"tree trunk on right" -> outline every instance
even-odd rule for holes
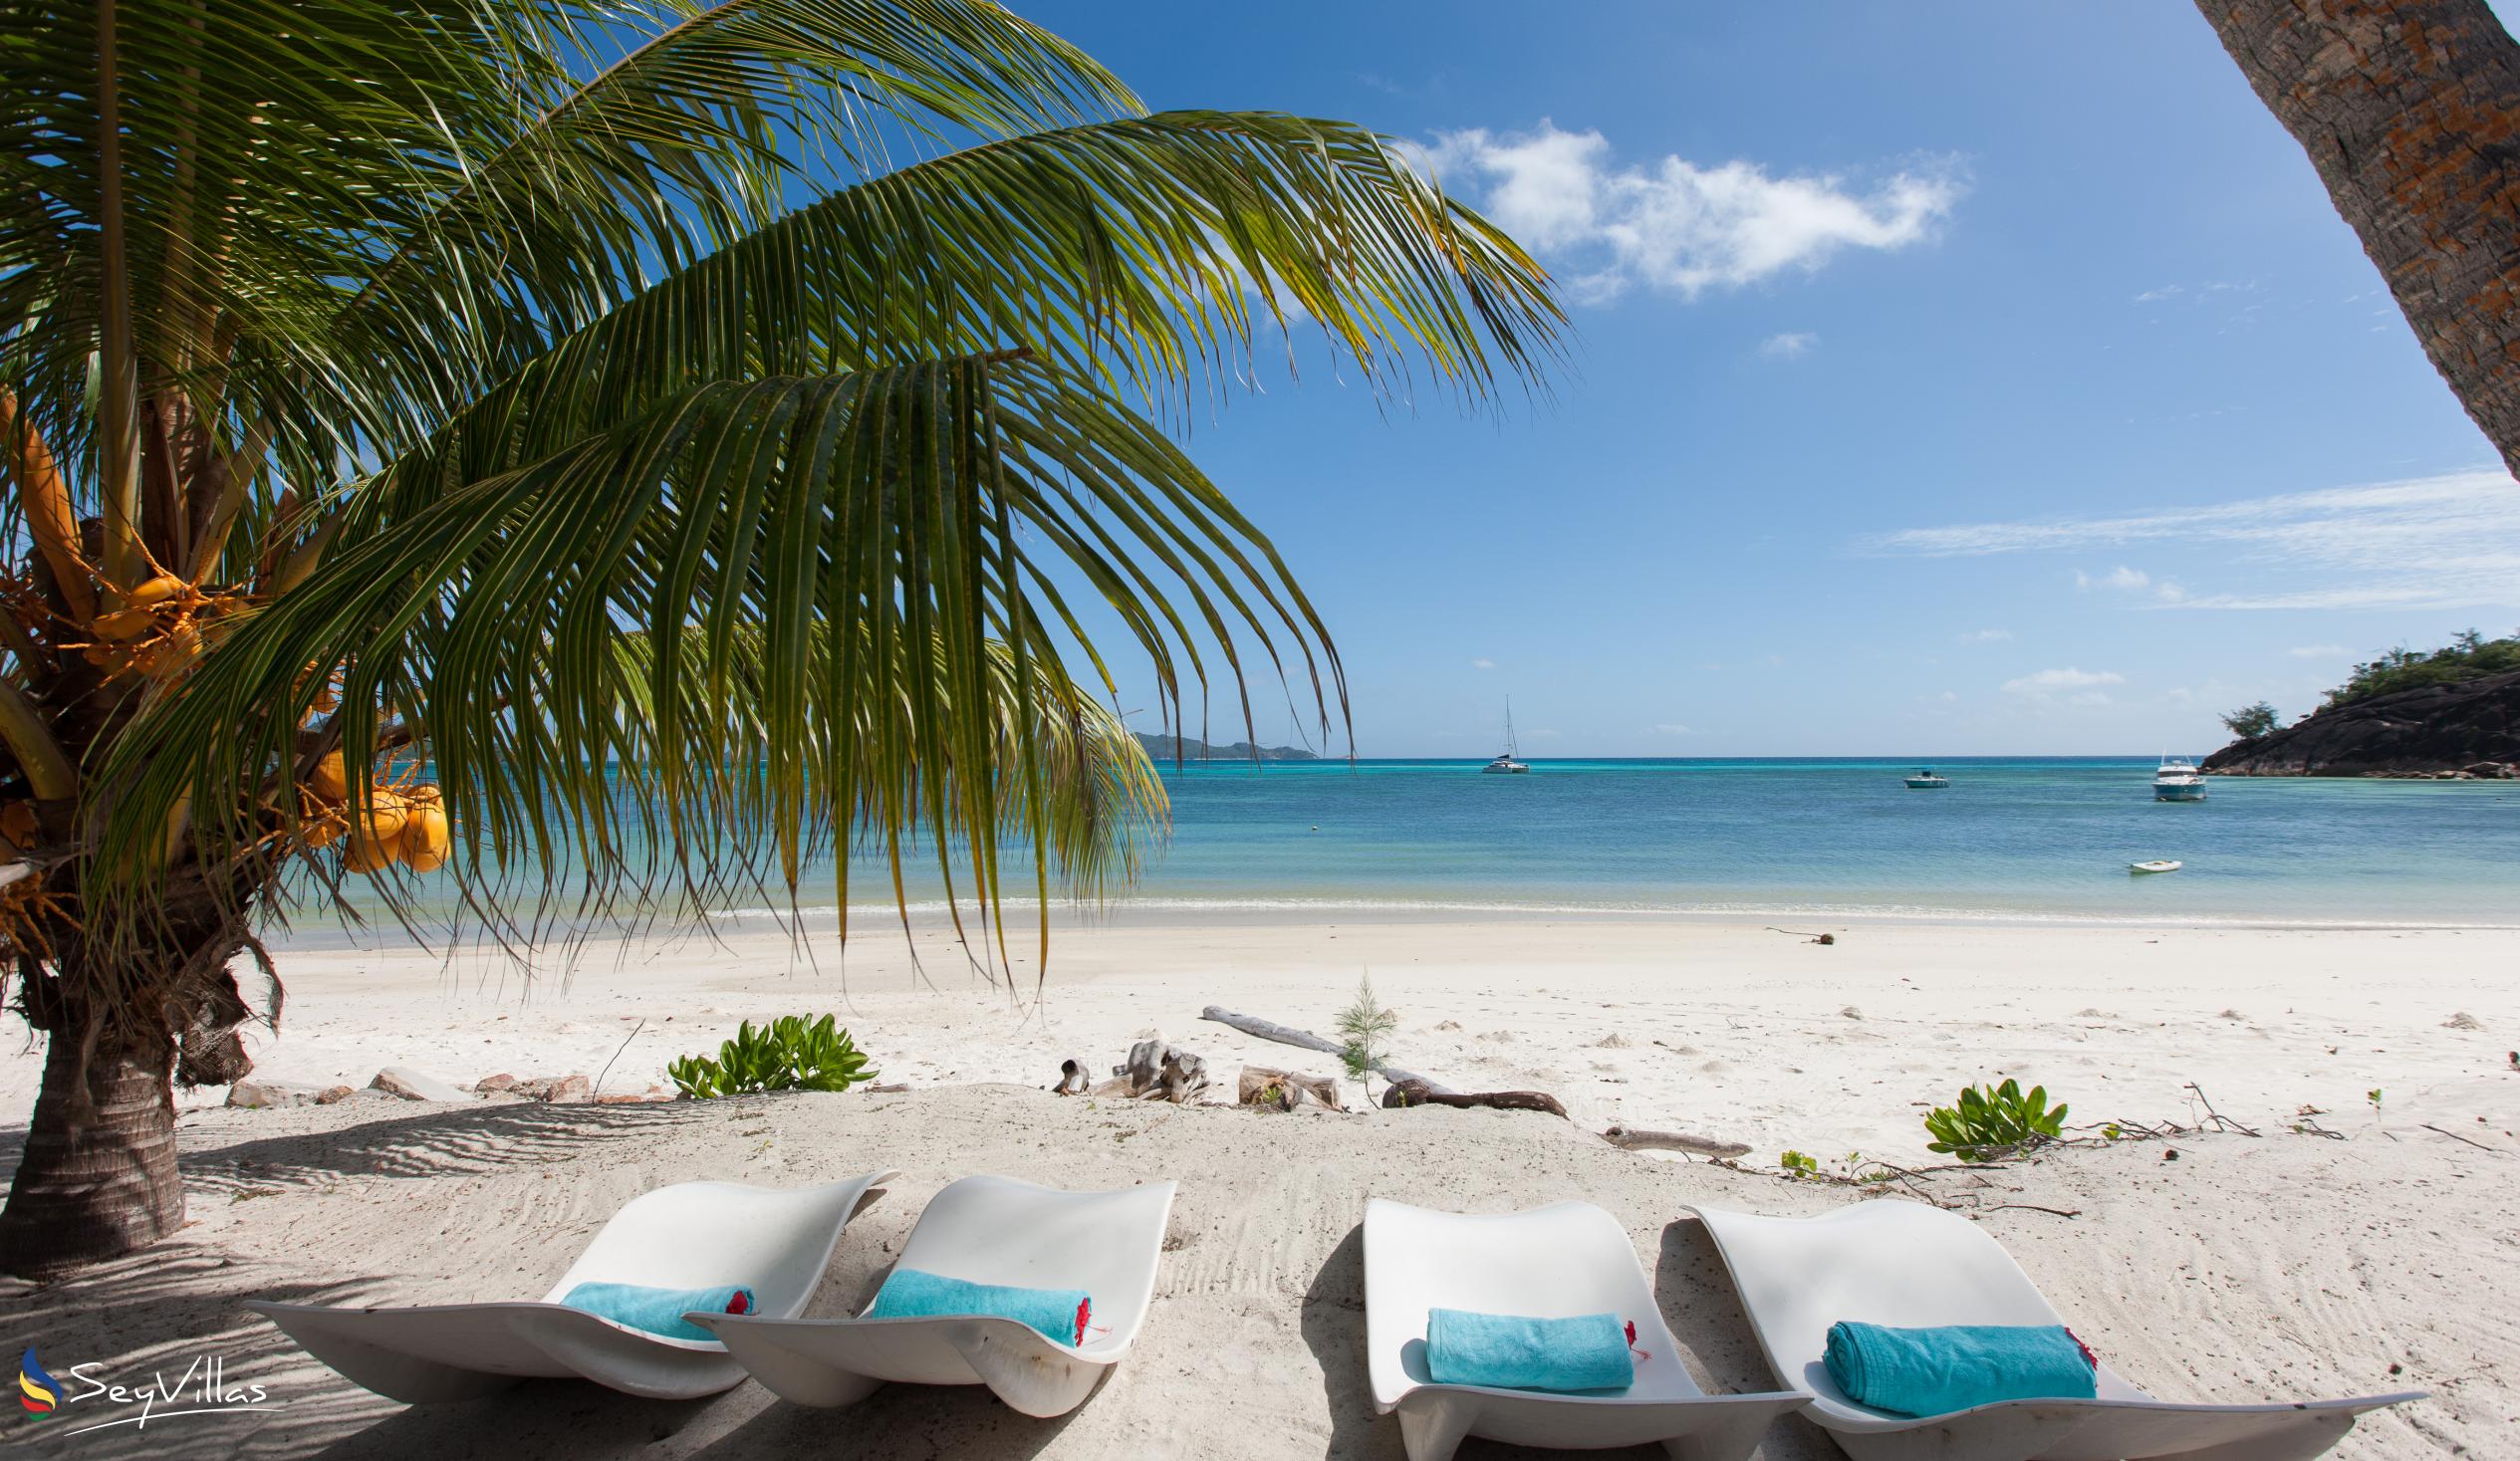
[[[2520,475],[2520,49],[2483,0],[2197,0],[2198,6],[2261,100],[2307,151],[2340,213],[2358,234],[2431,361],[2514,473]]]

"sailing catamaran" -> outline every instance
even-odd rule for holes
[[[1506,730],[1507,748],[1489,761],[1482,769],[1484,774],[1514,774],[1529,773],[1530,766],[1515,759],[1517,750],[1512,724],[1509,698],[1506,707]]]

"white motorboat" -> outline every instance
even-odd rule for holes
[[[2194,764],[2185,758],[2165,756],[2161,761],[2152,785],[2156,802],[2201,802],[2207,798],[2207,780]]]
[[[1904,786],[1911,790],[1946,789],[1950,786],[1949,780],[1927,768],[1920,768],[1913,774],[1903,778]]]
[[[2183,864],[2180,860],[2167,859],[2131,862],[2130,873],[2144,874],[2173,872],[2180,869]]]
[[[1506,732],[1507,748],[1491,759],[1482,769],[1483,774],[1524,774],[1530,771],[1530,766],[1516,759],[1517,748],[1512,727],[1509,699],[1506,708]]]

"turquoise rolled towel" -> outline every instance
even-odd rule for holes
[[[1555,1391],[1620,1390],[1633,1384],[1634,1371],[1625,1330],[1616,1315],[1599,1314],[1563,1319],[1536,1319],[1432,1308],[1428,1316],[1426,1346],[1429,1375],[1437,1383]]]
[[[694,1289],[667,1289],[616,1283],[589,1282],[578,1284],[560,1302],[564,1305],[661,1337],[713,1343],[717,1337],[682,1318],[687,1313],[697,1312],[743,1316],[753,1314],[758,1307],[751,1289],[739,1285]]]
[[[869,1319],[981,1316],[1003,1318],[1025,1324],[1047,1338],[1072,1346],[1082,1345],[1090,1323],[1091,1301],[1087,1291],[1040,1289],[978,1284],[915,1270],[897,1269],[885,1282],[865,1317]]]
[[[1840,1388],[1860,1403],[1910,1416],[1939,1415],[2000,1401],[2041,1398],[2093,1398],[2096,1394],[2096,1363],[2081,1343],[2062,1326],[1962,1326],[1904,1329],[1842,1321],[1832,1326],[1827,1338],[1825,1366]]]

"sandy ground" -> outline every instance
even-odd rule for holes
[[[259,1049],[268,1076],[357,1086],[391,1062],[457,1081],[612,1069],[606,1092],[643,1091],[671,1056],[711,1046],[739,1018],[835,1008],[905,1093],[642,1106],[429,1105],[365,1096],[327,1108],[189,1111],[181,1126],[192,1226],[161,1249],[51,1286],[0,1285],[1,1339],[38,1344],[48,1367],[176,1375],[199,1354],[268,1389],[279,1408],[89,1433],[24,1416],[0,1425],[37,1455],[472,1456],[1398,1457],[1398,1431],[1365,1397],[1358,1223],[1368,1194],[1489,1212],[1580,1193],[1628,1225],[1675,1332],[1710,1388],[1763,1388],[1768,1380],[1688,1201],[1792,1213],[1860,1198],[1854,1189],[1616,1150],[1589,1134],[1612,1122],[1695,1130],[1752,1144],[1745,1166],[1773,1166],[1778,1149],[1921,1160],[1920,1105],[1996,1074],[2043,1082],[2084,1119],[2194,1120],[2192,1083],[2261,1138],[2230,1134],[2073,1150],[1937,1192],[1991,1206],[1980,1217],[2114,1365],[2159,1394],[2216,1400],[2429,1388],[2434,1398],[2366,1420],[2339,1456],[2512,1455],[2520,1416],[2520,1080],[2505,1055],[2520,1039],[2520,935],[1838,924],[1834,948],[1762,930],[1677,922],[1126,926],[1063,933],[1047,994],[1019,1005],[969,975],[941,937],[922,934],[923,977],[883,931],[811,969],[779,938],[590,951],[571,976],[522,985],[508,964],[410,954],[285,953],[290,999],[282,1036]],[[406,1410],[339,1381],[240,1307],[250,1297],[365,1303],[536,1295],[609,1212],[649,1185],[701,1176],[800,1184],[889,1165],[905,1173],[852,1228],[810,1313],[839,1314],[871,1290],[926,1197],[957,1175],[989,1170],[1077,1188],[1168,1175],[1183,1182],[1151,1322],[1134,1358],[1072,1418],[1033,1423],[975,1391],[884,1390],[852,1412],[801,1410],[749,1384],[709,1401],[669,1405],[543,1381],[473,1404]],[[1108,1064],[1149,1030],[1204,1053],[1226,1078],[1244,1059],[1327,1072],[1330,1063],[1196,1020],[1207,1002],[1323,1030],[1366,968],[1403,1017],[1396,1058],[1454,1087],[1553,1090],[1576,1115],[1434,1111],[1293,1116],[1055,1098],[1039,1091],[1069,1053]],[[38,1055],[0,1057],[0,1100],[22,1122]],[[1799,1419],[1771,1433],[1769,1458],[1838,1454]],[[2305,1104],[2340,1140],[2290,1130]],[[0,1126],[0,1171],[14,1164],[15,1129]]]
[[[1396,1063],[1460,1090],[1535,1089],[1558,1095],[1581,1124],[1690,1129],[1742,1142],[1771,1165],[1781,1149],[1923,1160],[1922,1110],[1972,1082],[2016,1077],[2071,1104],[2075,1121],[2187,1119],[2198,1110],[2191,1083],[2222,1112],[2255,1126],[2282,1124],[2307,1104],[2335,1129],[2520,1121],[2520,1082],[2505,1057],[2520,1041],[2520,932],[2364,932],[1989,925],[1800,924],[1840,939],[1827,948],[1758,927],[1664,921],[1117,925],[1061,929],[1045,986],[1020,947],[1016,994],[979,978],[944,930],[922,929],[915,963],[897,928],[872,927],[839,953],[763,931],[726,940],[593,946],[530,977],[504,956],[353,951],[283,954],[288,993],[279,1038],[254,1037],[260,1075],[364,1088],[382,1065],[407,1065],[461,1086],[491,1075],[603,1074],[607,1094],[666,1089],[667,1061],[714,1048],[741,1019],[836,1011],[888,1082],[1050,1084],[1069,1055],[1105,1071],[1150,1033],[1205,1055],[1224,1083],[1246,1062],[1333,1074],[1333,1059],[1263,1043],[1198,1017],[1211,1004],[1326,1033],[1365,973],[1403,1020],[1391,1047]],[[0,1056],[0,1120],[23,1119],[40,1062]]]

